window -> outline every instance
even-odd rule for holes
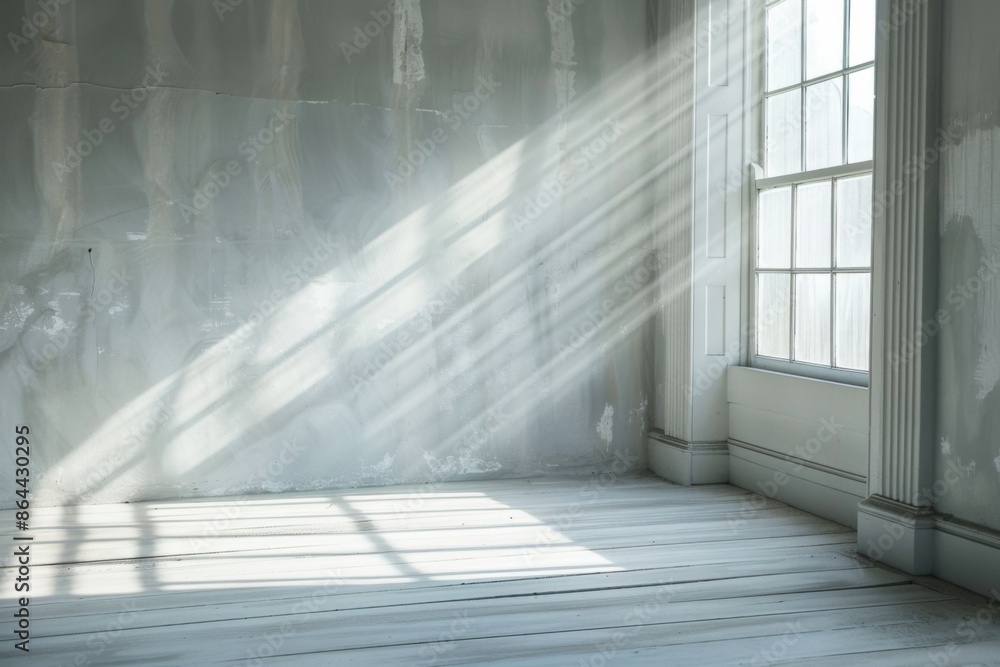
[[[753,270],[753,366],[865,385],[869,363],[872,182],[876,0],[767,0],[765,8],[762,109],[763,169],[757,169]]]

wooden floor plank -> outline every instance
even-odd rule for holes
[[[498,647],[517,644],[522,659],[533,659],[555,648],[567,655],[580,646],[596,647],[619,632],[633,636],[634,641],[620,642],[622,649],[648,646],[673,646],[730,640],[734,636],[763,645],[805,618],[795,632],[815,632],[818,627],[869,629],[894,624],[918,612],[927,615],[948,613],[926,590],[909,587],[881,600],[897,604],[882,604],[870,589],[852,597],[839,590],[824,596],[761,596],[723,610],[705,601],[677,603],[667,599],[636,622],[629,619],[656,595],[637,595],[606,603],[581,595],[580,604],[546,598],[457,605],[432,611],[419,609],[371,611],[344,619],[317,617],[284,624],[289,629],[281,653],[298,656],[322,653],[334,664],[353,651],[373,659],[418,659],[419,647],[429,639],[456,634],[452,660],[480,663],[490,655],[502,654]],[[238,657],[248,642],[219,644],[217,637],[261,637],[281,635],[282,621],[241,623],[234,621],[207,626],[176,619],[176,624],[124,631],[107,657],[152,660],[161,647],[183,642],[197,648],[200,661],[220,662]],[[84,645],[78,637],[59,636],[39,641],[45,646],[39,658],[52,651],[69,652]]]
[[[956,636],[946,643],[935,645],[927,645],[916,648],[899,649],[895,648],[872,652],[861,651],[845,653],[839,656],[796,660],[795,664],[810,667],[842,667],[848,659],[852,664],[865,665],[877,665],[881,667],[910,667],[928,665],[937,665],[943,667],[951,665],[994,667],[1000,663],[1000,640],[988,641],[969,641],[967,637]]]
[[[415,588],[383,591],[359,590],[342,584],[324,589],[324,608],[337,612],[375,610],[380,613],[398,608],[417,608],[415,614],[430,605],[439,609],[483,605],[500,610],[508,603],[526,599],[567,605],[589,604],[605,595],[616,603],[633,596],[645,601],[653,590],[661,589],[675,601],[727,599],[733,601],[748,597],[828,590],[844,591],[907,583],[907,579],[876,569],[807,569],[801,564],[783,568],[781,563],[760,563],[722,571],[714,567],[691,568],[694,573],[680,573],[672,569],[656,569],[617,573],[613,575],[591,575],[452,586],[449,590]],[[187,596],[184,605],[171,608],[188,622],[219,622],[227,620],[261,619],[269,623],[295,622],[296,607],[303,596],[254,598],[245,593],[243,599],[211,603],[208,596]],[[91,607],[87,613],[77,613],[82,605],[45,610],[45,619],[61,620],[57,627],[60,634],[92,632],[121,611],[121,604],[103,605],[103,612]],[[135,599],[136,624],[152,627],[170,615],[170,608],[161,605],[149,606],[144,599]],[[934,592],[933,599],[944,600],[948,597]],[[733,593],[733,586],[738,584],[740,598]]]
[[[426,587],[438,589],[448,587],[451,591],[434,591],[436,597],[456,594],[467,595],[470,588],[495,587],[516,587],[519,580],[533,582],[534,589],[557,590],[568,588],[574,590],[597,584],[612,587],[631,586],[634,579],[642,584],[653,578],[679,583],[771,574],[841,570],[852,571],[872,567],[843,554],[831,553],[827,546],[786,550],[780,557],[771,550],[753,552],[733,551],[701,556],[696,565],[686,561],[675,561],[666,548],[659,548],[659,555],[648,549],[635,549],[640,552],[619,560],[614,570],[598,574],[592,567],[583,574],[567,575],[532,575],[524,571],[517,576],[501,581],[478,582],[463,578],[459,580],[430,579],[406,584],[363,584],[363,570],[353,577],[350,569],[334,570],[313,558],[302,560],[305,568],[295,571],[299,577],[314,586],[322,585],[334,572],[337,579],[349,583],[341,587],[341,595],[362,588],[366,591],[415,591]],[[144,607],[191,605],[197,600],[209,599],[217,603],[226,598],[227,591],[216,589],[210,591],[157,594],[143,593]],[[91,613],[105,602],[102,598],[87,597],[80,599],[43,599],[38,604],[46,607],[46,616],[75,614],[84,609]],[[283,590],[293,592],[287,597],[296,598],[295,591],[302,587],[268,585],[255,588],[243,587],[235,589],[240,601],[247,599],[273,600]],[[663,567],[649,567],[649,563],[663,563]],[[111,608],[118,609],[113,602],[118,596],[111,596]]]
[[[431,647],[436,665],[478,664],[565,665],[586,664],[605,651],[625,664],[660,665],[735,665],[768,664],[781,652],[781,660],[840,656],[843,664],[877,664],[845,661],[845,654],[890,649],[935,646],[955,636],[949,621],[964,610],[959,604],[934,602],[843,610],[813,611],[731,619],[699,620],[647,625],[615,626],[594,630],[535,633],[525,630],[513,640],[507,637],[492,639],[450,639],[447,626],[439,633],[444,640]],[[428,645],[415,643],[341,652],[308,652],[288,653],[268,664],[289,665],[337,664],[340,659],[358,660],[358,664],[416,664],[421,658],[421,651]],[[1000,629],[992,628],[982,633],[982,641],[1000,639]]]

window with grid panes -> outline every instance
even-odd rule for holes
[[[876,0],[766,0],[765,11],[763,118],[763,176],[756,180],[754,283],[754,366],[864,384],[869,366],[872,181]]]

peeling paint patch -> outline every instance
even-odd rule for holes
[[[57,311],[52,317],[50,326],[43,326],[41,327],[45,334],[51,337],[54,337],[64,331],[69,331],[73,328],[63,320],[62,320]]]
[[[641,401],[638,407],[633,413],[639,420],[639,432],[640,436],[646,435],[646,415],[648,410],[649,402],[648,397],[641,395]]]
[[[959,467],[964,469],[970,477],[974,475],[977,467],[975,460],[971,460],[967,466],[961,466],[961,459],[959,459]]]
[[[395,84],[412,88],[425,78],[425,67],[422,53],[423,21],[420,0],[398,0],[395,12],[395,24],[393,44],[393,59],[394,63],[393,80]]]
[[[126,299],[124,294],[123,299],[116,302],[109,308],[108,313],[111,317],[117,314],[127,310],[130,304],[127,298]]]
[[[10,305],[4,316],[2,328],[15,331],[19,331],[23,329],[29,317],[35,312],[33,307],[29,304],[23,303],[19,303]]]
[[[278,493],[289,492],[298,489],[295,485],[289,482],[280,482],[269,479],[264,479],[261,483],[260,487],[263,491],[271,493]]]
[[[502,468],[499,462],[488,462],[474,457],[469,449],[465,449],[460,452],[459,456],[451,455],[441,460],[428,452],[423,452],[423,457],[427,465],[435,475],[443,476],[478,474],[496,472]]]
[[[603,414],[597,425],[596,431],[599,435],[606,443],[609,448],[613,438],[614,414],[614,408],[609,404],[607,404]]]
[[[979,315],[978,320],[980,339],[982,345],[975,376],[978,387],[977,400],[984,400],[995,390],[1000,382],[1000,287],[997,276],[991,274],[989,280],[983,280],[983,290],[978,302]],[[1000,254],[1000,244],[995,241],[989,246],[987,257],[995,264],[997,255]],[[990,217],[996,217],[994,212]]]
[[[997,347],[986,344],[983,347],[975,373],[975,380],[978,387],[976,398],[981,401],[987,398],[996,388],[1000,380],[1000,351]],[[988,329],[988,325],[983,327],[982,334],[994,337],[998,334]]]
[[[395,456],[386,453],[380,461],[370,465],[366,465],[362,463],[360,472],[358,473],[357,478],[351,481],[350,486],[356,487],[367,486],[380,486],[393,484],[394,478],[394,473],[393,469]]]
[[[552,49],[551,60],[556,67],[555,72],[557,96],[557,110],[561,113],[565,112],[573,101],[576,95],[575,88],[575,73],[574,68],[577,63],[573,60],[575,53],[575,39],[571,19],[572,12],[574,8],[572,0],[549,0],[547,13],[551,29]]]

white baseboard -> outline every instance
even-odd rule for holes
[[[729,479],[729,451],[726,443],[686,443],[659,433],[651,433],[648,438],[648,453],[650,470],[669,481],[688,486],[697,485],[726,483]]]
[[[731,440],[729,444],[730,451],[729,466],[730,483],[734,485],[852,528],[858,528],[858,503],[864,499],[867,491],[866,482],[849,473],[837,471],[811,462],[782,455],[745,443]]]
[[[911,574],[920,575],[931,574],[941,579],[988,597],[995,597],[1000,601],[1000,532],[937,514],[928,509],[917,508],[874,496],[859,504],[858,552],[863,555]]]
[[[1000,601],[1000,532],[938,516],[935,522],[934,545],[934,576]]]

